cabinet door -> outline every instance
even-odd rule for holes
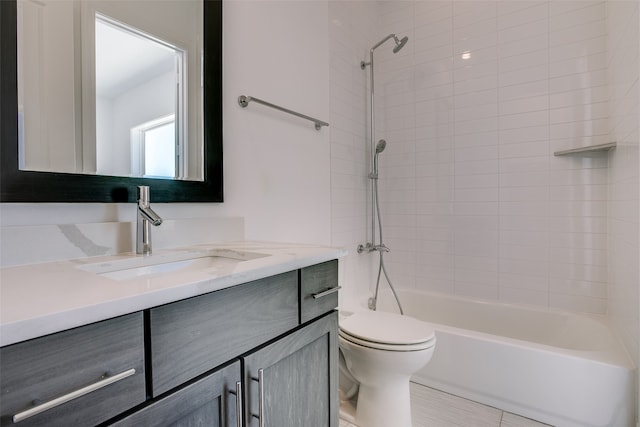
[[[251,354],[244,358],[245,366],[244,376],[246,387],[247,427],[260,426],[260,416],[264,427],[338,427],[338,374],[337,314],[335,311]]]
[[[178,390],[142,409],[110,425],[121,427],[130,426],[134,427],[143,426],[147,427],[158,426],[187,427],[197,426],[218,427],[236,427],[241,425],[238,421],[237,383],[241,382],[240,367],[240,362],[238,361],[231,365],[216,371]]]

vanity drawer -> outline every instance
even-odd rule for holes
[[[96,425],[144,401],[146,397],[145,388],[143,320],[142,312],[138,312],[32,340],[0,348],[1,425],[36,426]]]
[[[301,290],[300,294],[301,320],[302,324],[332,310],[338,305],[338,260],[333,260],[301,269]]]
[[[152,395],[156,396],[214,368],[243,353],[258,346],[298,325],[298,289],[297,270],[274,276],[162,306],[150,310],[150,327],[152,382]]]

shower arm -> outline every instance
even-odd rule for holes
[[[383,39],[371,48],[369,52],[370,52],[370,62],[361,61],[361,69],[365,70],[365,67],[371,65],[373,62],[373,51],[383,44],[388,40],[393,38],[397,45],[400,42],[395,34],[389,34],[388,36]]]

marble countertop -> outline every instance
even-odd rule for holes
[[[5,268],[0,270],[0,346],[7,345],[183,299],[203,294],[345,256],[347,251],[336,248],[309,245],[257,242],[232,242],[223,244],[200,245],[156,251],[149,257],[133,254],[94,257]],[[179,269],[158,274],[148,274],[135,277],[118,277],[118,273],[112,274],[100,274],[114,265],[124,267],[131,259],[135,264],[180,258],[181,253],[186,258],[193,252],[230,253],[249,255],[247,260],[228,260],[197,268]]]

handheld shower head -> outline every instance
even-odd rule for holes
[[[394,37],[394,42],[395,40],[396,45],[393,49],[393,52],[394,54],[398,52],[404,47],[408,40],[408,39],[407,35],[400,40],[399,41],[397,37]]]
[[[384,151],[386,147],[386,142],[384,139],[380,139],[376,145],[375,150],[373,162],[373,169],[369,176],[369,177],[373,179],[377,179],[378,177],[378,155]]]

